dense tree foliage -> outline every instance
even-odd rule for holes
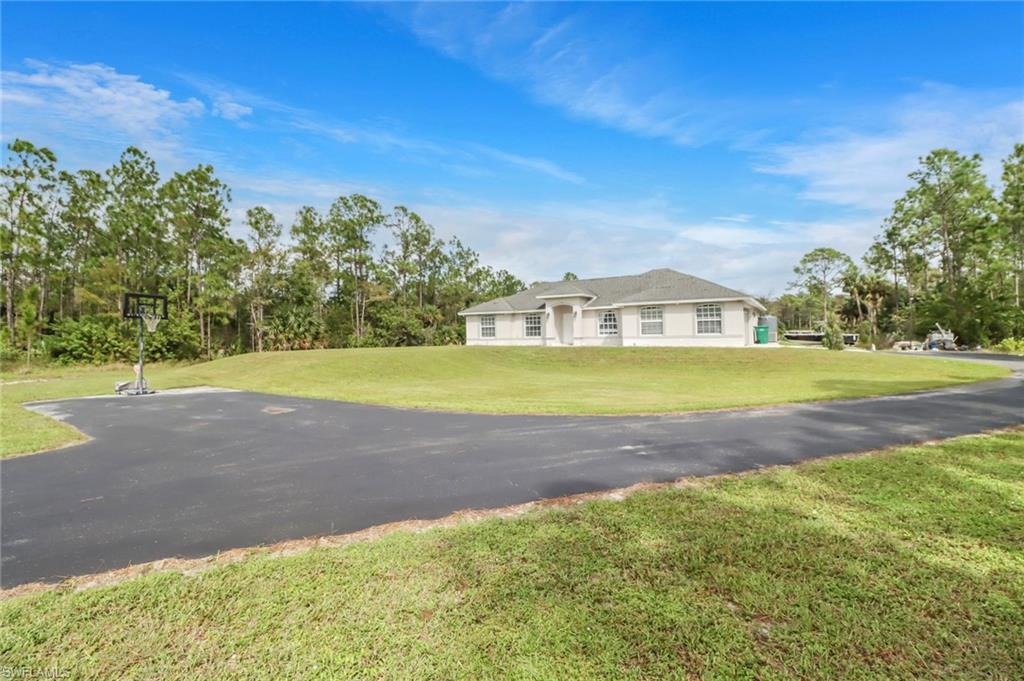
[[[27,358],[47,354],[63,361],[100,362],[133,358],[133,327],[120,320],[121,295],[126,290],[163,293],[170,297],[170,317],[146,342],[153,359],[190,359],[238,352],[375,345],[418,345],[462,342],[465,329],[456,312],[480,300],[521,290],[525,284],[508,272],[481,265],[477,254],[456,239],[442,241],[426,220],[401,205],[388,213],[375,199],[357,194],[338,197],[324,216],[312,207],[302,207],[287,230],[267,208],[255,205],[245,212],[246,239],[233,238],[229,232],[230,190],[206,164],[162,180],[153,160],[142,150],[128,147],[114,166],[104,171],[60,171],[54,152],[17,139],[8,146],[2,172],[0,248],[2,259],[3,352]]]
[[[794,291],[771,303],[783,324],[792,328],[822,327],[832,310],[838,310],[846,328],[857,330],[871,342],[923,338],[937,323],[953,331],[964,343],[993,343],[1024,336],[1024,303],[1021,290],[1024,281],[1024,144],[1017,144],[1004,162],[999,196],[986,182],[980,156],[965,156],[949,149],[937,149],[920,160],[919,167],[908,175],[913,186],[897,200],[859,268],[845,255],[833,249],[818,249],[806,255],[795,269]]]
[[[479,301],[520,291],[525,284],[509,272],[481,265],[478,254],[455,238],[444,242],[424,219],[401,205],[388,212],[375,199],[357,194],[339,197],[324,214],[303,206],[288,227],[263,206],[246,210],[244,240],[229,234],[231,191],[206,164],[162,180],[153,160],[142,150],[128,147],[111,169],[62,171],[53,152],[18,139],[7,146],[0,187],[0,250],[3,353],[28,359],[48,355],[64,361],[102,362],[133,357],[132,328],[120,320],[121,294],[126,290],[161,292],[171,297],[171,317],[147,341],[153,359],[209,358],[228,353],[306,348],[459,343],[465,330],[456,312]],[[860,266],[836,249],[820,248],[809,253],[796,265],[793,291],[770,303],[785,327],[856,330],[869,342],[922,338],[938,322],[968,343],[994,343],[1024,336],[1024,144],[1018,144],[1004,162],[999,190],[989,187],[979,158],[939,148],[920,160],[909,190],[897,200]]]

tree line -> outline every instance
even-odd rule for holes
[[[153,359],[197,359],[242,352],[337,347],[443,344],[464,342],[464,327],[456,312],[479,301],[514,293],[526,285],[510,273],[480,264],[479,255],[455,238],[444,242],[425,219],[401,205],[387,213],[378,201],[360,194],[340,196],[324,214],[309,205],[299,209],[287,229],[267,207],[253,206],[245,212],[246,239],[229,234],[231,191],[208,164],[162,179],[151,156],[131,146],[106,170],[62,171],[52,150],[17,139],[8,145],[2,172],[0,255],[2,270],[0,353],[6,359],[44,355],[68,362],[102,362],[132,358],[134,328],[121,321],[122,292],[128,290],[168,294],[171,316],[146,342]],[[1003,164],[999,191],[986,182],[981,158],[942,148],[929,153],[909,175],[913,185],[897,201],[860,265],[834,248],[815,248],[797,264],[791,292],[767,303],[784,327],[858,330],[866,341],[878,344],[922,338],[939,322],[967,343],[994,343],[1024,336],[1024,144],[1017,144]]]
[[[1024,144],[1017,144],[1002,164],[1001,189],[997,191],[986,182],[980,155],[967,156],[950,149],[937,149],[919,160],[919,166],[908,175],[912,186],[897,200],[859,266],[847,255],[831,248],[819,248],[805,255],[794,269],[797,278],[789,292],[769,304],[787,328],[819,328],[837,324],[859,333],[869,342],[885,345],[898,340],[920,340],[938,324],[953,331],[965,344],[1012,343],[1024,335]]]
[[[245,212],[245,240],[229,234],[231,191],[208,164],[162,179],[152,158],[140,148],[128,147],[113,166],[104,170],[62,170],[53,151],[19,139],[8,144],[2,172],[0,247],[3,319],[0,347],[5,358],[46,355],[65,362],[102,362],[132,358],[133,327],[121,321],[122,293],[127,290],[168,294],[170,317],[147,340],[147,353],[155,359],[196,359],[242,352],[337,347],[462,343],[465,329],[456,312],[481,300],[513,293],[525,287],[512,273],[482,265],[478,254],[455,238],[444,241],[420,215],[399,205],[388,213],[377,200],[360,194],[340,196],[325,214],[310,206],[300,208],[287,230],[268,208],[256,205]]]

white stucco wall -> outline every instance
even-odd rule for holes
[[[697,334],[696,303],[690,303],[657,305],[663,309],[663,335],[640,335],[640,306],[633,306],[623,309],[623,337],[622,344],[628,346],[705,346],[740,347],[752,344],[753,336],[752,326],[744,312],[749,306],[741,301],[729,301],[720,303],[722,307],[722,334]],[[751,309],[750,315],[756,321],[756,313]]]
[[[509,314],[495,314],[495,336],[491,338],[485,338],[480,335],[481,317],[476,315],[466,316],[466,345],[522,345],[533,346],[544,345],[545,337],[525,337],[525,313],[511,313]],[[543,311],[541,312],[542,334],[546,322]]]
[[[622,344],[621,333],[622,329],[621,320],[621,311],[615,310],[616,314],[619,315],[619,335],[600,335],[598,321],[601,314],[608,310],[582,309],[581,314],[581,320],[580,327],[577,331],[576,344],[591,346],[617,346]]]
[[[563,315],[573,315],[573,345],[602,346],[686,346],[741,347],[754,344],[754,330],[759,312],[742,301],[721,302],[723,329],[721,334],[696,334],[696,303],[669,304],[656,306],[662,308],[664,333],[660,335],[640,335],[639,305],[614,309],[619,317],[619,336],[601,336],[598,332],[598,319],[603,310],[583,308],[586,299],[559,299],[548,301],[549,310],[541,311],[543,334],[542,338],[529,338],[525,336],[525,313],[495,314],[496,333],[494,338],[481,338],[480,333],[480,316],[472,315],[466,317],[466,329],[467,345],[562,345],[558,326]]]

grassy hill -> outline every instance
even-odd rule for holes
[[[1002,368],[954,361],[922,361],[911,358],[850,352],[838,353],[801,349],[613,348],[511,348],[431,347],[329,350],[241,355],[198,365],[147,367],[147,375],[154,388],[212,385],[280,394],[416,408],[492,413],[611,414],[664,413],[892,394],[940,387],[999,377],[1008,373]],[[4,425],[0,457],[51,448],[83,437],[71,428],[18,407],[24,401],[110,393],[115,380],[126,380],[132,375],[129,367],[52,368],[26,374],[4,372],[2,408]]]
[[[420,408],[492,413],[600,414],[662,413],[889,394],[933,388],[1005,375],[1004,370],[952,361],[927,366],[913,358],[793,349],[622,348],[512,348],[436,347],[312,351],[239,356],[193,368],[195,376],[210,384],[283,394]]]

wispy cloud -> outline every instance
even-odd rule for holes
[[[165,131],[180,124],[189,117],[200,114],[205,110],[203,104],[194,98],[176,101],[169,92],[142,81],[138,75],[123,74],[104,64],[53,64],[29,59],[26,64],[30,72],[7,70],[2,71],[4,84],[3,95],[5,101],[26,102],[39,102],[46,99],[51,112],[76,119],[102,119],[131,132],[158,130]]]
[[[248,193],[297,200],[309,205],[324,206],[326,202],[332,201],[342,194],[360,193],[381,198],[392,191],[378,184],[355,182],[347,180],[332,180],[321,177],[300,176],[294,173],[268,172],[261,173],[229,171],[225,175],[225,179],[237,193]]]
[[[345,144],[359,144],[368,146],[383,152],[398,150],[417,153],[444,156],[450,153],[447,147],[440,144],[367,125],[359,125],[345,122],[316,120],[320,117],[310,112],[306,112],[291,119],[288,124],[295,129],[309,132]]]
[[[856,258],[864,252],[879,227],[873,217],[799,222],[752,219],[741,226],[728,226],[716,221],[696,222],[675,213],[670,203],[658,197],[630,202],[591,201],[581,202],[549,202],[527,207],[507,207],[446,197],[441,201],[411,202],[443,235],[456,235],[481,252],[484,262],[509,269],[528,281],[556,278],[568,270],[584,276],[607,276],[669,266],[756,294],[781,293],[792,276],[792,267],[807,250],[826,245],[836,247]]]
[[[433,140],[403,132],[397,124],[388,128],[376,123],[344,121],[307,109],[282,102],[234,85],[189,74],[179,74],[180,78],[199,90],[215,102],[215,111],[218,102],[230,102],[245,109],[247,114],[259,109],[265,113],[265,123],[316,135],[342,144],[362,145],[383,153],[401,151],[424,160],[455,171],[462,175],[480,175],[489,173],[480,161],[486,160],[486,166],[492,166],[494,161],[575,184],[582,184],[584,179],[581,175],[565,169],[553,161],[539,157],[523,155],[468,141]]]
[[[567,170],[552,161],[538,157],[529,157],[502,151],[485,145],[473,144],[469,148],[478,152],[482,155],[510,165],[541,173],[557,179],[576,184],[582,184],[586,181],[581,175]]]
[[[213,110],[214,114],[230,121],[238,121],[253,113],[252,107],[223,98],[214,101]]]
[[[191,119],[204,114],[205,106],[196,98],[175,99],[169,91],[144,81],[136,75],[122,73],[104,64],[66,64],[26,60],[26,70],[4,70],[2,97],[5,134],[14,131],[36,132],[46,139],[59,136],[109,145],[111,141],[146,144],[154,153],[173,154],[180,149],[179,136]]]
[[[592,121],[612,128],[681,145],[726,141],[734,151],[756,156],[755,170],[803,180],[802,198],[876,212],[887,210],[907,185],[906,175],[916,166],[917,158],[940,146],[983,155],[991,178],[997,178],[999,158],[1007,154],[1013,142],[1024,138],[1024,103],[1019,90],[996,92],[960,89],[933,83],[923,84],[916,93],[897,100],[878,100],[836,105],[832,94],[810,95],[796,102],[801,111],[836,121],[829,127],[795,138],[787,113],[795,104],[790,101],[711,97],[686,81],[678,66],[659,57],[665,48],[632,39],[625,21],[610,27],[589,8],[528,4],[455,6],[446,4],[424,3],[391,7],[386,10],[425,44],[449,57],[471,65],[489,77],[524,89],[540,102],[557,108],[571,117]],[[834,83],[821,92],[835,91]]]
[[[99,158],[103,164],[109,162],[112,153],[131,143],[144,147],[157,158],[179,167],[188,155],[185,137],[189,122],[209,113],[249,129],[265,126],[271,129],[311,134],[342,144],[361,145],[380,153],[403,152],[408,160],[435,164],[462,174],[491,172],[494,162],[574,184],[581,184],[584,178],[548,159],[511,152],[468,141],[432,140],[405,133],[397,123],[387,126],[373,123],[342,121],[309,109],[298,107],[225,82],[191,74],[178,74],[178,78],[207,99],[209,107],[196,97],[176,98],[170,91],[146,82],[137,75],[125,74],[106,64],[55,64],[28,59],[25,70],[4,70],[2,96],[4,135],[19,134],[63,148],[69,158],[84,164]]]
[[[208,78],[192,74],[184,74],[178,73],[176,77],[198,91],[211,101],[213,114],[230,121],[239,121],[254,113],[253,104],[258,101],[260,105],[274,105],[274,103],[262,100],[252,93]]]
[[[707,141],[721,122],[723,107],[712,106],[660,77],[668,67],[652,52],[642,53],[623,45],[622,26],[594,26],[582,10],[566,16],[541,4],[480,5],[474,6],[425,3],[412,6],[389,7],[389,11],[423,42],[450,57],[471,64],[493,78],[523,86],[539,101],[563,110],[571,116],[648,137],[662,138],[684,145]]]
[[[735,214],[737,215],[725,216],[717,216],[712,219],[719,221],[741,223],[746,223],[750,221],[753,216],[749,214]]]
[[[1024,100],[1016,93],[965,91],[937,84],[928,84],[920,91],[880,111],[881,122],[868,131],[850,127],[819,131],[799,142],[768,147],[768,160],[757,167],[761,172],[798,178],[806,184],[801,194],[804,198],[873,211],[887,211],[909,185],[907,174],[916,167],[918,158],[939,147],[952,148],[966,154],[979,153],[985,158],[985,167],[993,182],[998,178],[1000,160],[1011,151],[1013,143],[1024,139]]]

